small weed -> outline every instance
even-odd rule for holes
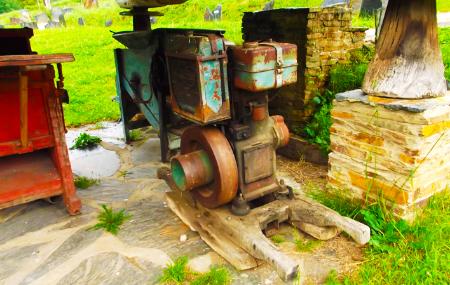
[[[202,274],[195,272],[190,271],[187,266],[188,262],[188,258],[185,256],[177,258],[173,263],[168,264],[166,268],[163,270],[163,274],[159,278],[159,283],[164,284],[180,284],[203,285],[225,285],[230,284],[231,280],[229,272],[225,267],[212,267],[209,272]]]
[[[75,142],[71,149],[81,149],[79,150],[91,149],[95,147],[102,141],[101,138],[94,136],[92,136],[86,133],[81,133],[75,140]]]
[[[331,116],[330,114],[332,107],[332,102],[334,98],[334,94],[327,89],[323,94],[318,93],[313,99],[310,107],[314,108],[317,111],[315,111],[311,120],[305,127],[303,131],[308,141],[315,144],[319,146],[320,150],[324,153],[328,153],[330,150],[330,134],[329,130],[332,124]]]
[[[119,171],[118,176],[120,178],[127,178],[125,177],[131,173],[132,172],[130,172],[126,170],[121,170],[123,171]]]
[[[300,268],[296,275],[293,281],[293,285],[299,285],[303,284],[301,283],[301,279]]]
[[[143,137],[143,135],[141,131],[136,129],[137,130],[131,130],[129,133],[129,137],[131,141],[138,141],[142,139]]]
[[[114,211],[112,208],[102,204],[102,210],[98,217],[98,223],[90,229],[96,230],[103,229],[108,232],[115,235],[117,234],[122,224],[127,220],[131,218],[131,215],[127,214],[124,209],[118,211]]]
[[[302,239],[297,229],[294,229],[293,232],[294,242],[296,246],[297,251],[302,252],[309,252],[313,250],[318,247],[321,243],[321,241],[317,240],[310,240]]]
[[[354,218],[359,215],[362,207],[360,201],[355,201],[348,198],[344,196],[336,190],[332,189],[321,189],[315,184],[310,182],[305,185],[305,190],[308,196],[319,202],[324,205],[336,211],[342,215],[347,217]]]
[[[185,256],[184,256],[177,258],[172,264],[168,264],[166,268],[163,271],[163,275],[159,278],[159,282],[163,284],[172,284],[170,283],[180,284],[185,281],[187,276],[189,272],[187,268],[188,258]]]
[[[269,238],[273,241],[271,242],[274,242],[276,244],[280,244],[284,242],[285,242],[285,238],[283,236],[279,235],[275,235]]]
[[[317,240],[308,240],[296,239],[295,241],[296,249],[300,252],[311,252],[321,244],[321,242]]]
[[[192,285],[225,285],[230,284],[230,280],[231,280],[229,272],[225,267],[212,267],[210,271],[207,273],[201,275],[190,283]]]
[[[347,285],[352,283],[349,277],[347,276],[345,276],[341,281],[336,271],[334,270],[332,270],[327,277],[324,283],[326,285]]]
[[[86,189],[92,186],[97,185],[98,185],[100,181],[97,179],[93,179],[86,177],[82,176],[78,176],[74,179],[74,183],[77,188],[82,189]]]

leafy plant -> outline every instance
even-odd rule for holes
[[[79,150],[91,149],[95,147],[102,141],[101,138],[100,138],[96,136],[92,136],[86,133],[81,133],[75,140],[75,142],[71,149],[81,149]]]
[[[355,89],[360,88],[369,62],[374,55],[374,48],[367,46],[363,46],[362,48],[351,52],[350,55],[351,64],[339,64],[333,67],[330,72],[330,78],[326,88],[322,93],[318,91],[316,95],[311,101],[308,107],[314,110],[311,120],[303,129],[303,134],[308,141],[319,146],[323,153],[328,153],[330,150],[330,134],[329,130],[332,124],[331,116],[332,104],[336,94],[342,92]]]
[[[163,275],[159,278],[159,282],[164,284],[173,283],[180,284],[185,281],[188,273],[187,264],[189,259],[185,256],[183,256],[178,258],[172,263],[167,265],[167,266],[163,271]]]
[[[80,189],[86,189],[92,186],[99,184],[99,180],[97,179],[92,179],[87,177],[81,176],[77,176],[76,178],[75,176],[74,182],[75,186]]]
[[[403,220],[397,220],[388,212],[384,211],[379,202],[360,211],[362,217],[362,221],[371,228],[371,239],[369,243],[372,247],[372,250],[383,252],[390,252],[394,246],[404,238],[406,234],[410,233],[410,226]]]
[[[1,0],[0,3],[0,14],[3,13],[11,11],[20,9],[21,7],[21,5],[19,1],[17,0]]]
[[[335,95],[328,90],[326,90],[323,95],[319,93],[313,98],[312,102],[313,106],[316,110],[313,115],[311,121],[305,126],[304,130],[307,140],[312,143],[317,144],[323,153],[328,153],[330,150],[330,134],[329,130],[332,124],[331,117],[330,113],[332,108],[332,101]]]
[[[143,135],[141,131],[136,129],[137,130],[131,130],[129,134],[129,137],[131,141],[137,141],[142,139],[143,137]]]
[[[130,219],[131,215],[127,214],[124,209],[118,211],[114,211],[112,208],[105,205],[100,205],[102,206],[102,210],[98,217],[98,223],[91,228],[95,230],[103,229],[108,232],[112,234],[116,235],[125,221]]]
[[[212,267],[210,271],[206,273],[201,275],[190,283],[192,285],[226,285],[231,283],[231,280],[229,272],[225,267]]]

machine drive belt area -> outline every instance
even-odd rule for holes
[[[191,191],[195,199],[205,207],[210,208],[215,208],[228,203],[233,200],[237,193],[238,185],[238,170],[236,161],[231,147],[227,139],[219,129],[212,127],[203,127],[195,126],[185,130],[181,138],[181,155],[174,157],[171,162],[172,174],[173,179],[179,190],[184,191]]]

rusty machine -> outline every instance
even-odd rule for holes
[[[142,7],[135,8],[132,1],[118,1],[124,7],[132,9],[125,13],[133,16],[134,31],[117,33],[113,36],[129,48],[116,50],[117,78],[119,95],[126,134],[133,128],[149,122],[160,133],[162,161],[171,161],[172,178],[177,188],[182,191],[190,191],[198,202],[209,208],[216,208],[234,200],[233,213],[243,215],[249,211],[248,202],[270,195],[284,189],[277,179],[275,149],[288,143],[289,133],[282,116],[268,116],[268,90],[295,83],[297,79],[297,47],[293,44],[268,41],[246,43],[242,46],[228,45],[221,31],[186,29],[158,29],[151,31],[149,17],[155,14]],[[145,1],[147,7],[185,1]],[[136,114],[144,114],[144,122],[140,121]],[[180,154],[172,157],[173,151],[179,148]]]
[[[322,239],[334,237],[341,228],[361,244],[367,243],[370,235],[368,228],[356,222],[342,217],[333,211],[308,199],[299,199],[276,175],[276,149],[289,142],[289,131],[282,116],[270,116],[268,108],[269,91],[297,82],[297,47],[289,43],[279,43],[266,39],[237,46],[225,40],[223,31],[192,29],[151,29],[150,16],[162,15],[157,12],[148,11],[149,8],[185,2],[185,0],[117,0],[120,6],[129,9],[121,14],[133,16],[133,31],[116,33],[112,36],[128,48],[115,50],[117,77],[117,88],[125,134],[128,142],[130,130],[149,125],[160,133],[162,162],[170,162],[171,167],[160,171],[159,176],[165,179],[174,191],[167,194],[168,205],[182,220],[201,235],[202,239],[238,269],[247,269],[257,266],[257,259],[265,260],[274,266],[282,279],[287,280],[296,277],[300,264],[279,251],[262,232],[266,233],[283,222],[288,222]]]

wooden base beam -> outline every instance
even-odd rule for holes
[[[258,266],[258,259],[267,262],[273,266],[281,278],[286,281],[295,278],[300,269],[300,264],[280,251],[262,232],[271,226],[286,222],[298,227],[315,237],[323,239],[330,239],[336,236],[340,231],[344,231],[359,244],[366,244],[370,238],[370,229],[365,225],[340,215],[334,211],[306,197],[297,197],[291,200],[277,200],[252,210],[247,216],[242,217],[234,216],[226,206],[216,209],[208,209],[193,201],[189,193],[182,193],[177,190],[166,194],[169,207],[178,217],[194,231],[198,232],[203,240],[213,249],[239,270],[245,270]],[[169,168],[159,170],[159,177],[166,180],[169,186],[173,185]]]

